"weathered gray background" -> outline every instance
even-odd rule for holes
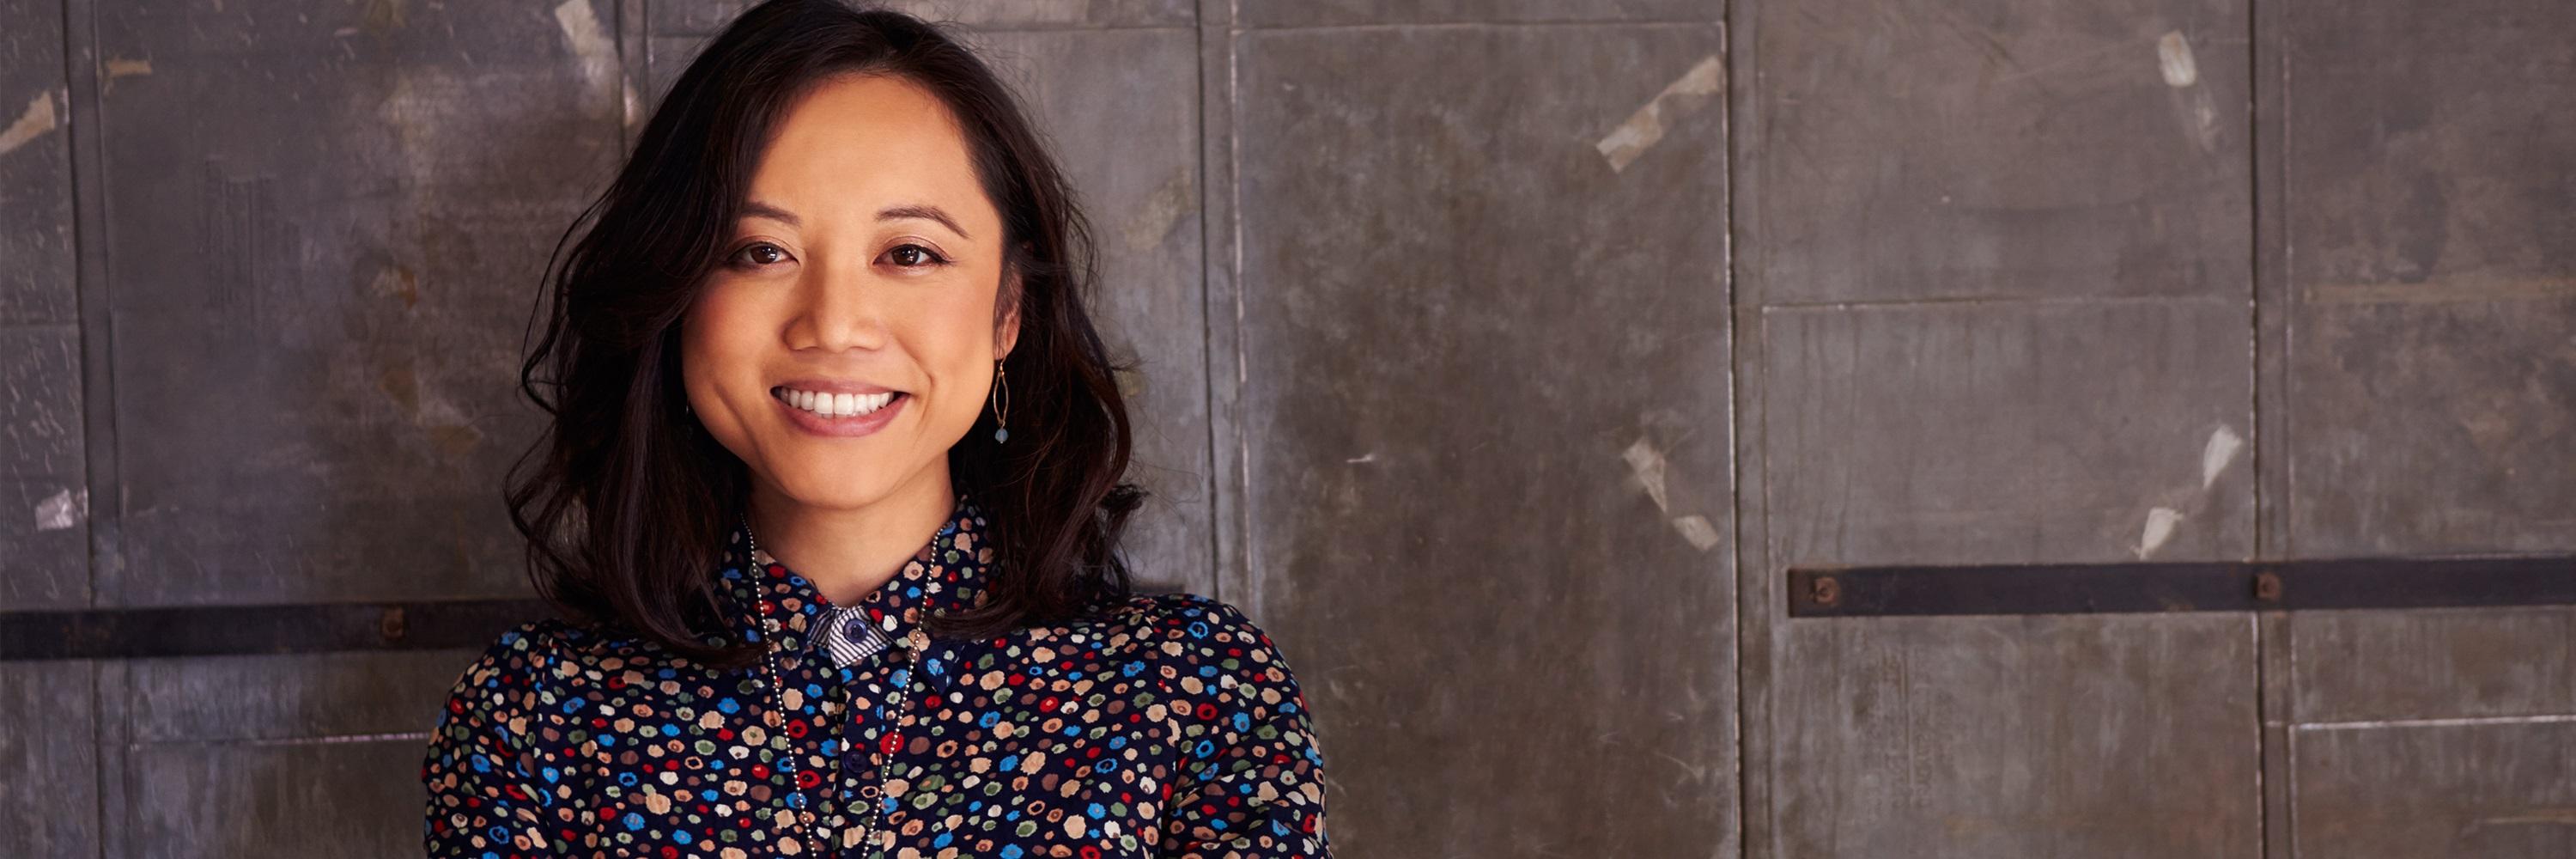
[[[2576,610],[1787,620],[1778,584],[1791,564],[2222,559],[2576,549],[2576,7],[2557,0],[1745,0],[1300,2],[1016,0],[929,8],[962,21],[1031,94],[1105,229],[1111,338],[1141,361],[1142,477],[1161,494],[1136,549],[1153,582],[1235,601],[1279,639],[1318,714],[1337,846],[1349,856],[2563,857],[2576,850]],[[654,0],[0,1],[0,609],[523,596],[498,483],[537,425],[512,388],[522,325],[553,237],[605,180],[657,92],[735,7]],[[18,856],[406,855],[417,850],[419,749],[466,651],[0,664],[0,854]]]

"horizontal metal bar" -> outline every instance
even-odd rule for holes
[[[2179,562],[2014,565],[1801,567],[1790,570],[1789,614],[1794,617],[2006,615],[2460,607],[2576,604],[2576,555],[2331,559],[2261,562]],[[552,607],[540,600],[462,600],[409,602],[169,607],[0,612],[0,661],[177,657],[209,655],[463,648],[483,645],[518,623],[553,615]]]
[[[542,600],[457,600],[386,603],[332,603],[276,605],[229,605],[0,612],[0,661],[136,658],[465,648],[484,646],[515,625],[553,615],[553,609]]]
[[[1789,570],[1788,613],[1793,617],[1996,615],[2429,608],[2576,604],[2576,554],[2400,558],[2362,558],[2279,561],[1931,566],[1800,567]]]

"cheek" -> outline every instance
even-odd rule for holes
[[[928,338],[921,359],[935,369],[943,401],[939,407],[942,422],[960,427],[971,423],[985,406],[995,371],[991,299],[976,301],[959,301],[940,308],[936,336]]]
[[[683,379],[694,401],[701,396],[714,398],[726,379],[756,363],[756,345],[748,339],[756,336],[757,326],[740,302],[729,300],[723,288],[711,284],[691,306],[683,320],[680,349]],[[703,410],[714,404],[699,401],[698,406]]]

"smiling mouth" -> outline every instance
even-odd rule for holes
[[[902,392],[886,392],[875,394],[836,394],[797,390],[781,386],[770,390],[771,395],[787,405],[826,418],[858,417],[867,415],[882,409],[908,395]]]

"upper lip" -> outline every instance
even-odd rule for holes
[[[900,391],[879,385],[855,380],[810,378],[783,381],[775,387],[819,393],[865,395]]]

